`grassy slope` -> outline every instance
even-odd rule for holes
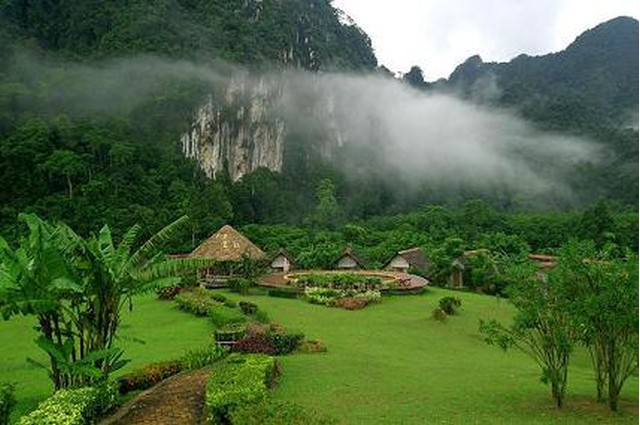
[[[156,301],[155,296],[149,295],[135,300],[133,313],[124,312],[121,333],[124,338],[119,345],[126,349],[125,357],[133,360],[122,371],[122,373],[151,362],[176,358],[192,347],[204,345],[211,336],[213,328],[210,322],[176,310],[171,303]],[[13,381],[18,383],[17,395],[18,403],[13,419],[33,409],[39,401],[51,394],[53,389],[44,370],[28,363],[25,358],[30,357],[45,362],[45,356],[38,350],[33,341],[37,335],[33,329],[36,320],[32,317],[17,317],[8,322],[0,322],[0,381]],[[135,342],[141,340],[146,343]]]
[[[444,423],[462,424],[637,423],[638,380],[634,378],[626,384],[623,394],[622,415],[610,414],[604,406],[593,403],[595,390],[586,353],[580,350],[573,358],[570,372],[567,405],[562,412],[554,408],[547,387],[539,382],[540,371],[532,360],[516,351],[505,353],[484,343],[477,331],[479,319],[493,317],[507,321],[513,312],[506,301],[473,294],[460,293],[463,303],[461,313],[444,323],[431,320],[428,315],[439,299],[449,291],[433,289],[426,295],[384,298],[382,304],[354,312],[307,304],[300,301],[257,296],[250,297],[270,314],[272,320],[280,322],[290,329],[302,331],[309,337],[323,340],[330,350],[324,354],[299,354],[283,358],[284,376],[275,394],[276,399],[290,400],[327,413],[347,424],[405,424]]]

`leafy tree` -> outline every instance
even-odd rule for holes
[[[426,84],[424,78],[422,69],[419,66],[415,65],[405,74],[404,73],[403,80],[411,86],[416,88],[421,89],[425,88]]]
[[[494,320],[480,322],[480,330],[485,336],[485,341],[491,345],[497,345],[505,350],[514,347],[532,357],[542,370],[541,381],[550,385],[552,397],[558,407],[562,407],[565,394],[570,354],[577,339],[562,291],[562,281],[551,275],[546,276],[540,274],[535,264],[520,264],[512,267],[508,272],[510,282],[507,290],[511,301],[517,310],[513,323],[508,327]]]
[[[637,372],[638,362],[638,255],[630,255],[622,259],[615,259],[606,251],[597,251],[593,242],[583,243],[572,242],[561,250],[559,265],[551,272],[562,280],[566,298],[570,299],[569,310],[573,317],[575,327],[580,333],[583,342],[589,349],[595,374],[598,400],[602,402],[606,399],[611,410],[617,411],[619,395],[626,380]]]
[[[86,166],[81,157],[74,152],[69,150],[55,150],[43,164],[43,168],[51,174],[56,174],[64,176],[66,180],[69,200],[73,198],[73,189],[72,178],[83,172],[85,170]]]
[[[333,230],[339,225],[342,220],[342,213],[335,196],[335,188],[333,182],[329,179],[323,179],[317,185],[316,190],[317,206],[311,217],[311,221],[316,227],[320,228]]]

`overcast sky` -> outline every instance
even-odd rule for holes
[[[562,50],[584,31],[602,22],[621,15],[638,17],[638,0],[420,0],[334,0],[333,5],[345,11],[371,38],[379,63],[394,71],[407,72],[412,65],[419,65],[423,70],[426,80],[432,81],[442,77],[447,78],[456,66],[472,55],[479,54],[484,61],[507,61],[522,53],[537,55]]]

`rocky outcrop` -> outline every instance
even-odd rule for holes
[[[246,76],[233,77],[223,93],[212,94],[206,103],[197,110],[191,128],[181,136],[182,149],[186,156],[197,160],[200,166],[209,177],[213,178],[220,172],[226,171],[234,182],[259,167],[265,167],[273,171],[280,171],[282,167],[285,126],[284,120],[276,115],[276,103],[280,101],[282,85],[261,78],[254,80]]]

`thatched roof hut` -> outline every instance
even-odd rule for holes
[[[270,264],[272,269],[282,272],[287,272],[295,266],[295,260],[293,256],[288,253],[285,249],[281,248],[272,259]]]
[[[207,239],[190,254],[190,258],[202,258],[213,259],[218,262],[239,261],[245,256],[253,260],[264,260],[267,258],[265,253],[248,239],[229,225],[225,225],[219,230]]]
[[[400,251],[384,265],[383,269],[407,272],[412,268],[419,270],[423,273],[426,273],[429,265],[429,259],[420,247],[416,247]]]
[[[366,269],[366,265],[364,261],[349,248],[346,248],[342,254],[334,262],[334,268],[344,270],[349,270]]]

